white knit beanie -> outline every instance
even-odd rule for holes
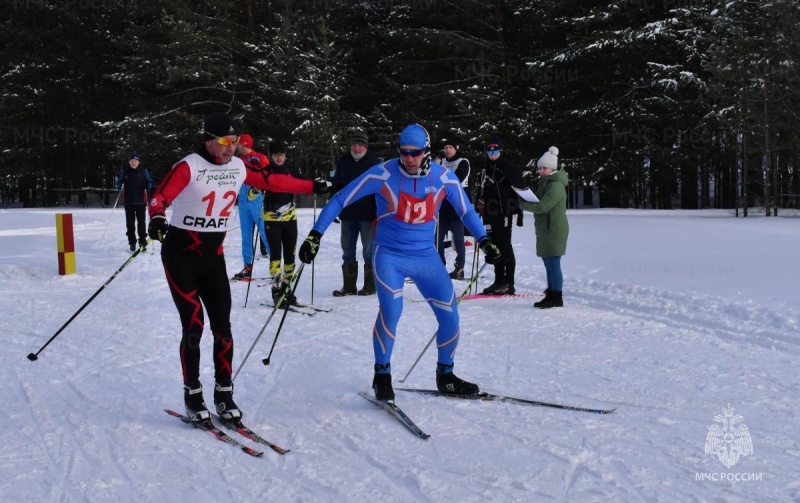
[[[537,167],[542,167],[549,168],[554,170],[558,170],[558,155],[559,151],[557,147],[551,146],[548,151],[543,154],[537,163]]]

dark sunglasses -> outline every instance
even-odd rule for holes
[[[414,149],[410,150],[399,148],[401,149],[398,149],[401,156],[406,157],[416,157],[421,156],[424,152],[423,150],[419,149]]]

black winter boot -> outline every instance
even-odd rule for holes
[[[562,291],[557,291],[549,290],[546,294],[545,298],[538,302],[534,303],[534,307],[542,309],[557,307],[563,307],[563,302]]]
[[[505,280],[505,275],[506,269],[503,263],[494,264],[495,281],[481,292],[485,295],[502,295],[506,294],[508,290],[508,286]]]
[[[473,395],[480,392],[478,385],[463,380],[457,377],[453,372],[453,364],[448,365],[437,363],[436,379],[438,392],[456,395]]]
[[[343,287],[340,289],[333,292],[334,297],[340,297],[350,295],[356,295],[358,292],[357,286],[358,272],[358,262],[346,263],[342,265],[343,279]]]
[[[534,303],[533,306],[536,308],[542,308],[543,305],[545,305],[549,298],[551,294],[550,288],[546,288],[543,293],[544,293],[544,297],[540,300]]]
[[[374,277],[373,268],[372,264],[364,264],[364,287],[357,292],[359,296],[365,296],[372,295],[376,294],[376,291]]]
[[[214,401],[217,413],[224,421],[235,421],[242,418],[242,413],[232,399],[233,389],[233,385],[232,381],[228,380],[224,382],[218,382],[215,384]]]
[[[386,402],[390,401],[394,401],[395,397],[391,381],[391,368],[390,364],[379,365],[378,363],[374,365],[375,372],[372,386],[377,400]]]
[[[496,280],[493,284],[483,290],[483,295],[499,295],[514,294],[513,286],[509,287],[509,285],[503,282],[499,282]]]
[[[202,385],[199,381],[191,381],[193,382],[184,383],[184,395],[186,415],[191,421],[199,422],[210,419],[210,414],[203,400]]]

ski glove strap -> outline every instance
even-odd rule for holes
[[[501,260],[501,254],[499,249],[487,236],[479,242],[480,249],[484,252],[486,262],[490,264],[495,264]]]
[[[318,231],[312,230],[302,244],[299,250],[298,256],[303,263],[309,264],[314,260],[319,250],[321,235]]]
[[[148,227],[148,233],[151,238],[158,241],[163,241],[168,229],[169,225],[165,217],[160,215],[158,215],[151,218]]]

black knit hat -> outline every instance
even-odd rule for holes
[[[368,141],[368,136],[364,131],[360,130],[356,130],[351,133],[349,141],[349,145],[358,144],[368,147],[369,146]]]
[[[287,146],[283,141],[277,140],[270,143],[268,148],[271,155],[273,154],[286,153],[287,151]]]
[[[206,141],[217,137],[221,137],[231,135],[239,135],[239,129],[231,117],[230,117],[225,113],[215,113],[206,117],[203,128],[204,138]]]
[[[138,153],[135,151],[134,151],[130,153],[128,157],[129,160],[140,160]]]
[[[446,138],[442,138],[440,142],[442,147],[443,148],[448,145],[452,146],[453,147],[457,150],[459,150],[459,144],[458,140],[454,137],[450,136],[452,137]]]

